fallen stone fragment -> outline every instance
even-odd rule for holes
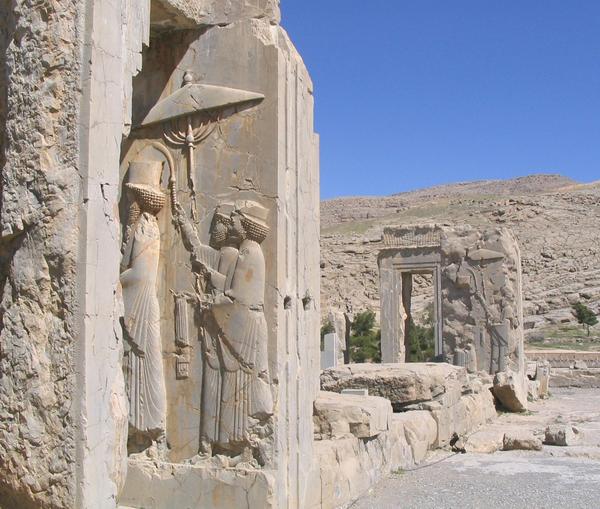
[[[367,389],[369,394],[386,398],[391,402],[395,411],[400,411],[407,405],[443,398],[448,405],[459,400],[465,388],[469,386],[466,369],[442,363],[365,364],[341,365],[324,371],[321,375],[321,388],[326,391],[340,392],[349,389]]]
[[[557,424],[559,425],[551,425],[546,428],[544,443],[548,445],[563,446],[569,446],[574,444],[579,438],[579,431],[577,428],[567,425]]]
[[[510,371],[500,372],[495,375],[492,391],[496,398],[507,411],[514,412],[521,412],[527,410],[527,391],[526,384],[521,383],[521,379],[517,374]]]
[[[314,413],[313,417],[315,438],[320,440],[353,435],[358,438],[371,438],[389,429],[392,415],[392,408],[390,402],[383,398],[372,396],[350,395],[321,391],[314,403]]]
[[[524,430],[514,430],[514,431],[505,432],[503,440],[503,451],[516,450],[533,450],[538,451],[542,450],[542,441],[538,438],[534,436],[532,432]]]
[[[491,454],[502,449],[503,447],[503,443],[504,433],[500,430],[481,430],[470,436],[467,441],[465,446],[466,452]]]

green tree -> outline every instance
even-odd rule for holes
[[[572,306],[574,315],[577,319],[579,324],[583,324],[587,331],[588,337],[590,333],[590,327],[595,325],[598,323],[598,319],[595,313],[582,302],[578,302]]]
[[[425,310],[425,326],[418,325],[411,319],[408,325],[409,353],[409,362],[424,362],[432,360],[435,355],[435,336],[433,322],[433,302]]]
[[[370,362],[381,362],[381,352],[380,348],[381,338],[381,334],[380,329],[375,330],[375,313],[369,310],[367,310],[357,314],[351,324],[350,347],[350,360],[357,363]]]

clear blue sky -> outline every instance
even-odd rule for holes
[[[534,173],[560,173],[581,181],[600,180],[600,0],[281,0],[283,23],[302,55],[314,81],[316,106],[316,128],[321,137],[321,193],[323,198],[348,195],[389,194],[441,183],[488,178],[506,178]]]

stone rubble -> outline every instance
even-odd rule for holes
[[[557,424],[546,427],[545,433],[544,444],[548,445],[563,446],[568,446],[575,445],[579,438],[579,429],[570,425]]]
[[[512,430],[512,431],[505,433],[503,439],[503,446],[502,450],[506,451],[513,450],[523,450],[542,451],[542,441],[529,431],[523,430]]]
[[[495,375],[492,392],[506,410],[513,412],[521,412],[527,410],[527,404],[528,390],[523,381],[512,372],[500,372]]]

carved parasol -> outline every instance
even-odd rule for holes
[[[192,216],[196,220],[195,186],[194,171],[194,152],[196,145],[208,137],[214,130],[228,108],[253,107],[264,99],[264,95],[249,91],[220,86],[195,83],[193,75],[190,71],[185,71],[182,88],[162,99],[151,109],[138,127],[141,128],[160,123],[165,124],[163,135],[169,145],[187,147],[187,167],[188,181],[192,195]],[[172,167],[169,182],[172,206],[176,204],[176,175]]]

